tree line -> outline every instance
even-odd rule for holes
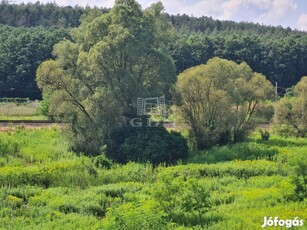
[[[8,25],[16,27],[37,27],[35,26],[48,27],[56,26],[63,27],[77,27],[80,23],[80,19],[84,13],[90,10],[90,7],[82,7],[77,5],[73,7],[71,6],[59,6],[54,3],[49,3],[43,4],[38,1],[36,3],[18,4],[9,4],[7,1],[3,0],[0,4],[0,24]],[[107,12],[109,10],[105,8],[101,8],[99,10]]]
[[[166,15],[172,23],[176,29],[183,31],[207,33],[210,33],[214,31],[229,31],[233,30],[242,31],[249,31],[254,32],[260,34],[265,34],[267,33],[274,34],[278,33],[287,34],[294,32],[299,33],[305,33],[297,30],[292,30],[290,27],[284,28],[280,26],[272,26],[260,25],[259,23],[243,22],[237,22],[229,20],[216,20],[211,17],[204,16],[200,17],[189,16],[185,14],[181,15]]]
[[[234,61],[237,63],[246,62],[254,71],[264,74],[274,85],[277,81],[280,87],[287,88],[296,84],[302,76],[307,75],[307,37],[306,33],[287,28],[267,26],[251,23],[213,20],[209,17],[202,17],[198,18],[185,15],[170,15],[162,13],[166,21],[172,25],[170,37],[166,45],[166,51],[175,61],[177,75],[188,68],[205,63],[214,56]],[[26,89],[31,88],[37,90],[34,83],[35,71],[39,63],[51,57],[51,47],[61,39],[68,38],[69,29],[79,26],[82,19],[89,15],[91,11],[99,13],[107,13],[110,9],[97,9],[83,8],[78,6],[72,7],[61,7],[53,3],[43,4],[37,3],[19,4],[8,4],[2,1],[0,8],[0,33],[3,48],[0,49],[1,62],[6,63],[3,59],[11,60],[12,65],[7,66],[3,64],[0,71],[1,83],[2,92],[19,86],[11,86],[12,82],[19,82],[20,87]],[[41,39],[34,39],[34,35],[29,35],[27,42],[16,37],[27,36],[23,34],[33,34],[34,27],[38,27],[37,31],[51,37],[55,30],[54,26],[63,32],[56,39],[45,41]],[[50,49],[37,49],[35,52],[36,58],[25,58],[26,54],[21,52],[28,49],[26,43],[32,43],[34,47],[40,47],[42,42]],[[24,95],[31,98],[37,98],[37,93],[33,94],[28,90]],[[17,45],[10,48],[8,37],[17,38],[13,42]],[[19,81],[20,74],[27,75],[27,81]],[[18,65],[29,67],[21,69],[12,66],[18,60]]]
[[[46,30],[35,27],[30,28],[6,26],[0,25],[0,36],[1,40],[0,47],[0,97],[28,97],[34,99],[41,98],[41,93],[38,89],[35,79],[35,75],[37,68],[42,61],[52,57],[52,53],[53,45],[64,39],[70,39],[69,31],[63,28],[50,28]]]

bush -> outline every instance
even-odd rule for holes
[[[260,159],[273,160],[273,157],[278,154],[278,150],[276,148],[265,146],[267,145],[250,142],[250,143],[247,142],[243,143],[238,143],[233,145],[218,147],[214,147],[210,150],[204,152],[200,154],[198,154],[188,160],[191,163],[214,163],[227,161],[238,160],[256,160]]]
[[[20,147],[18,143],[14,141],[9,140],[8,142],[3,142],[1,139],[0,142],[0,156],[4,157],[5,156],[9,155],[10,154],[14,156],[16,156],[18,155],[20,151]]]
[[[125,127],[112,134],[108,144],[107,152],[107,156],[120,163],[126,163],[130,161],[143,162],[150,162],[154,165],[157,165],[161,163],[165,163],[170,166],[180,160],[186,160],[188,155],[188,149],[186,141],[179,133],[173,131],[169,132],[163,127],[149,128],[139,127],[141,128]]]
[[[105,155],[106,154],[103,154],[99,155],[95,157],[94,156],[93,163],[96,168],[103,168],[110,169],[112,165],[112,161],[108,159]]]
[[[297,130],[295,130],[292,126],[285,124],[274,124],[273,127],[273,131],[274,133],[279,135],[283,137],[297,137],[298,135]]]
[[[141,203],[133,203],[129,202],[117,208],[112,208],[108,211],[105,219],[103,219],[103,229],[108,229],[112,230],[115,229],[138,230],[160,230],[167,229],[167,223],[165,219],[165,215],[163,211],[159,210],[158,203],[151,200]]]
[[[106,210],[104,209],[105,208],[97,204],[93,204],[89,203],[85,208],[87,212],[95,216],[100,217],[104,217],[106,213]]]
[[[264,130],[260,130],[259,133],[260,131],[262,141],[268,141],[270,137],[270,132],[267,130],[262,131]]]
[[[38,114],[46,116],[50,115],[49,114],[49,100],[43,96],[43,99],[40,104],[38,108],[37,109]]]
[[[295,175],[292,182],[295,186],[295,196],[298,200],[302,201],[307,198],[307,165],[306,156],[305,158],[302,156],[300,161],[297,162],[297,165],[295,169]]]
[[[210,198],[211,194],[206,184],[202,183],[198,179],[180,176],[173,176],[168,174],[160,177],[160,180],[156,182],[153,186],[152,193],[153,196],[160,205],[170,221],[181,224],[186,225],[203,225],[205,221],[203,217],[212,207]],[[186,220],[190,220],[193,219],[192,223]]]

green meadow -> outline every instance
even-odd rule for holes
[[[216,147],[204,152],[191,153],[188,162],[179,162],[177,166],[166,167],[162,165],[154,168],[149,164],[130,163],[123,165],[115,164],[102,155],[91,157],[72,152],[62,130],[55,127],[36,130],[27,130],[21,127],[9,132],[0,133],[0,229],[160,229],[261,229],[264,216],[288,220],[296,217],[306,222],[307,218],[306,185],[307,139],[299,138],[285,138],[272,135],[269,141],[262,141],[260,136],[256,132],[245,142],[223,147]],[[307,229],[305,222],[303,227],[293,227],[290,229]]]

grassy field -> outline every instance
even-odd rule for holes
[[[260,137],[254,134],[248,142],[225,147],[215,148],[206,152],[191,155],[188,163],[170,167],[161,166],[154,168],[149,164],[128,163],[127,165],[112,164],[102,156],[92,158],[71,152],[67,141],[57,127],[30,131],[22,128],[0,134],[0,229],[141,229],[223,229],[227,230],[238,229],[261,229],[264,216],[288,220],[297,217],[305,221],[305,226],[291,229],[307,229],[307,201],[303,199],[304,192],[303,173],[299,170],[307,161],[307,140],[274,136],[267,142],[260,141]],[[278,227],[271,229],[286,229]]]
[[[43,116],[39,114],[38,110],[40,103],[39,101],[31,101],[33,102],[21,103],[12,103],[14,102],[8,103],[0,103],[0,121],[3,120],[47,120],[47,117]]]

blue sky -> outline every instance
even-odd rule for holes
[[[307,0],[161,0],[161,1],[165,7],[166,12],[173,14],[184,14],[198,16],[210,16],[215,19],[240,21],[257,22],[261,24],[288,27],[295,29],[303,30],[307,31]],[[87,6],[85,5],[104,7],[111,7],[114,3],[115,0],[40,0],[44,3],[49,2],[55,2],[60,5],[77,5]],[[148,7],[151,3],[157,2],[157,0],[137,0],[144,8]],[[38,0],[16,0],[17,3],[26,2],[35,2]]]

